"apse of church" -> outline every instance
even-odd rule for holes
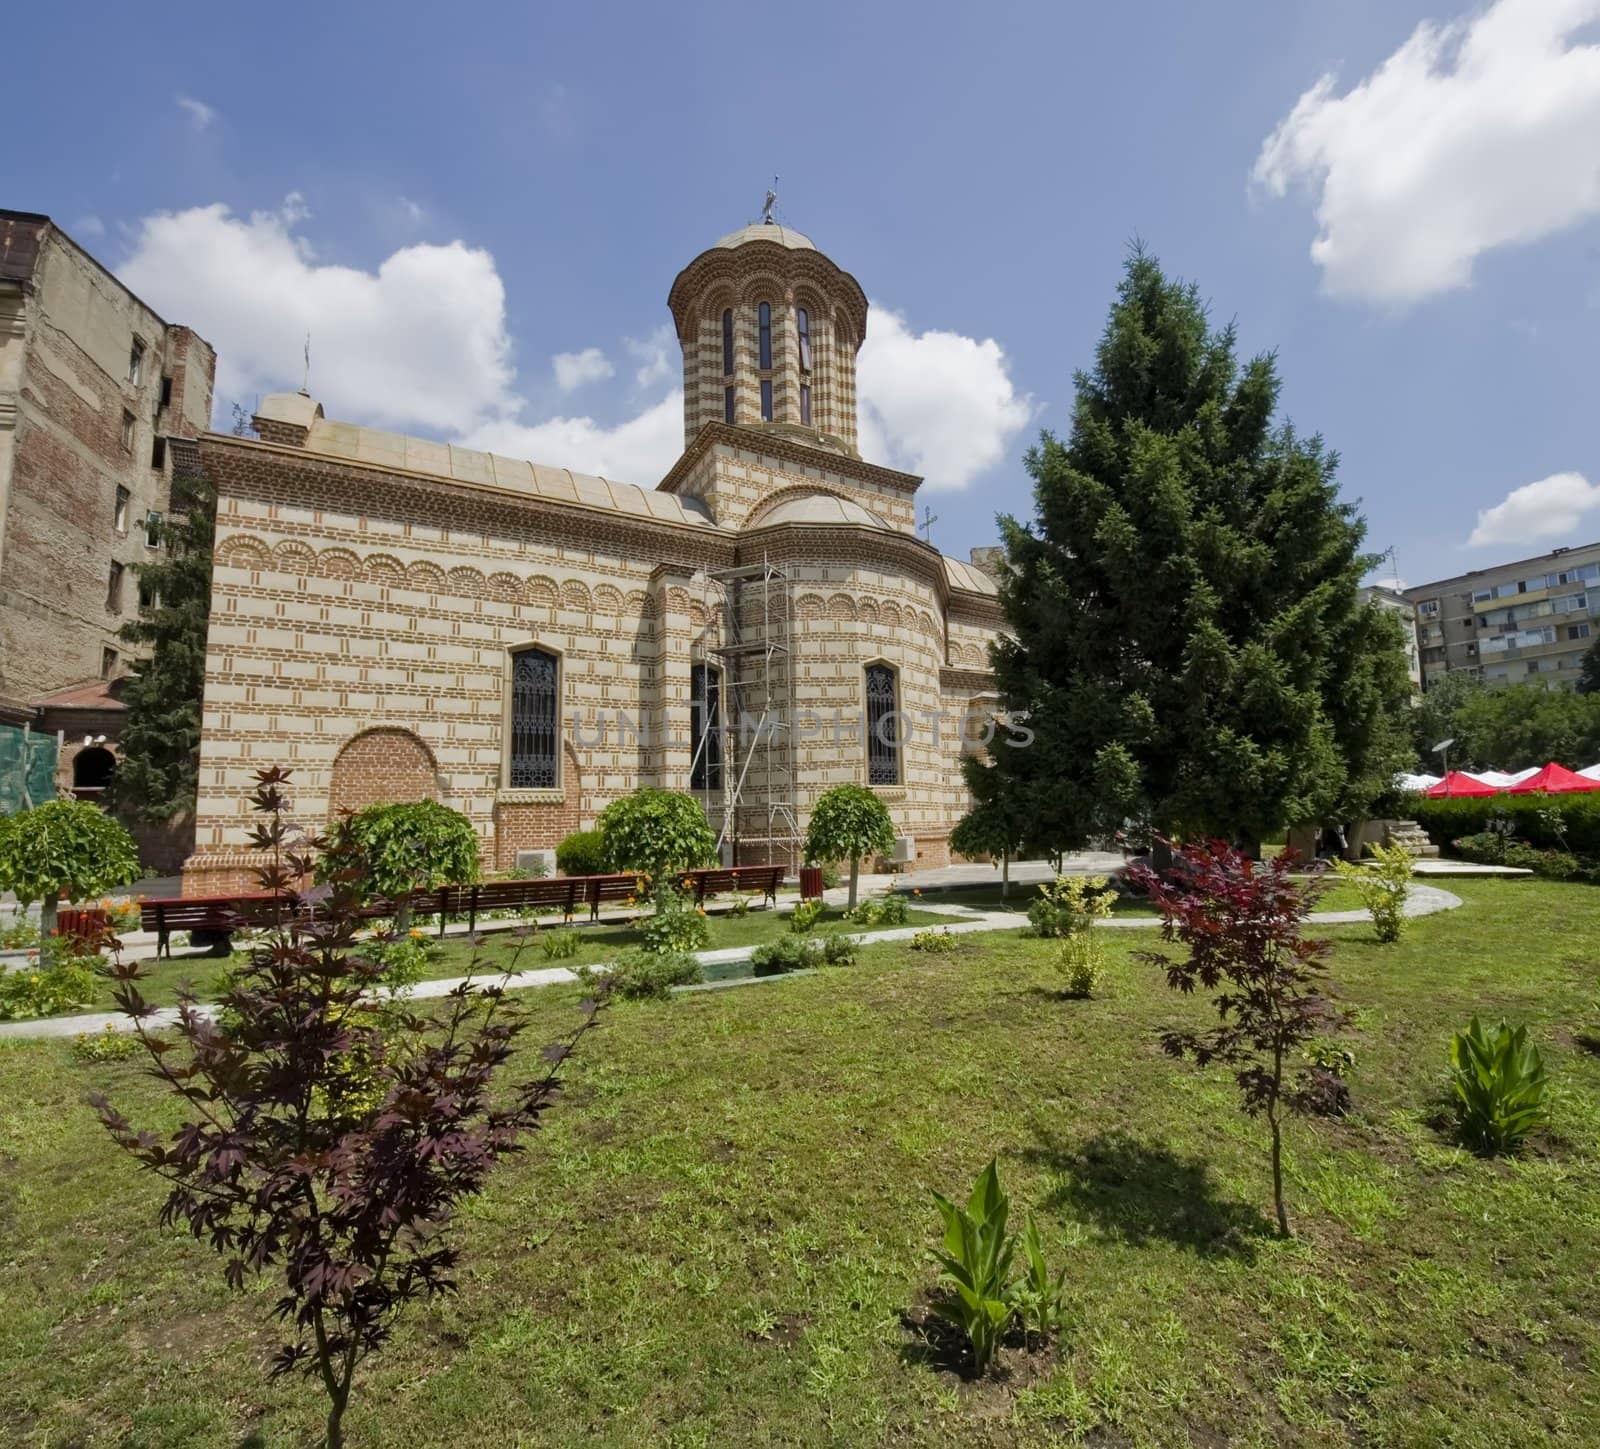
[[[797,231],[766,220],[726,236],[679,272],[668,299],[684,358],[685,449],[653,489],[331,420],[306,393],[270,395],[259,407],[256,440],[211,434],[199,440],[197,461],[218,490],[217,540],[205,695],[196,853],[185,868],[185,890],[203,893],[248,884],[247,799],[253,770],[273,763],[294,769],[296,816],[310,825],[374,800],[436,798],[468,814],[480,830],[488,869],[511,869],[520,851],[550,847],[640,784],[691,791],[702,802],[730,860],[798,864],[797,841],[816,795],[838,782],[870,785],[890,808],[903,853],[926,865],[948,860],[947,834],[969,804],[957,765],[966,731],[988,708],[987,645],[1002,624],[993,582],[980,568],[940,555],[914,528],[917,477],[864,461],[857,452],[855,362],[870,320],[862,287]]]

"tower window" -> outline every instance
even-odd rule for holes
[[[724,419],[726,423],[732,425],[735,421],[735,390],[733,386],[726,386],[724,390]]]
[[[691,664],[691,748],[690,789],[700,791],[721,791],[722,785],[720,674],[714,667],[701,663]]]
[[[761,410],[761,416],[764,421],[773,421],[773,385],[771,379],[763,379],[760,384]]]
[[[900,768],[897,707],[897,685],[895,671],[888,665],[875,663],[867,665],[865,670],[868,777],[869,785],[892,786],[900,784]]]
[[[803,383],[799,386],[800,419],[802,426],[810,427],[812,422],[811,409],[811,388],[809,384]]]
[[[762,302],[758,308],[759,328],[759,368],[764,371],[772,369],[772,341],[771,308],[770,303]]]
[[[725,309],[722,315],[722,342],[723,372],[726,377],[734,373],[734,324],[732,309]]]
[[[796,312],[800,366],[803,371],[810,371],[812,366],[808,313],[806,309],[800,308]]]
[[[536,647],[519,651],[513,656],[510,725],[509,787],[514,789],[553,788],[557,785],[557,753],[558,731],[557,700],[558,661],[556,656]]]

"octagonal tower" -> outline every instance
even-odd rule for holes
[[[728,423],[774,431],[845,455],[857,455],[855,359],[866,332],[867,300],[857,280],[823,255],[805,235],[768,219],[729,234],[695,258],[675,279],[668,298],[683,355],[686,447],[707,423]]]

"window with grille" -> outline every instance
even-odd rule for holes
[[[867,666],[865,671],[868,772],[868,784],[873,785],[899,785],[900,769],[895,671],[887,665],[874,663]]]
[[[698,663],[691,665],[691,751],[690,789],[698,791],[719,791],[722,787],[720,673],[712,666]]]
[[[759,337],[759,368],[764,371],[772,369],[772,336],[771,307],[769,303],[761,302],[758,309]]]
[[[812,366],[811,344],[809,334],[809,322],[808,311],[804,308],[799,308],[796,314],[796,319],[800,367],[806,371],[810,371]]]
[[[558,661],[555,655],[532,647],[515,653],[512,664],[509,785],[514,789],[554,788],[557,784],[558,760]]]

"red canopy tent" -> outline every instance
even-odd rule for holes
[[[1439,798],[1445,797],[1488,796],[1500,793],[1495,787],[1460,771],[1451,771],[1438,783],[1428,788],[1424,793],[1426,797]]]
[[[1600,780],[1592,779],[1576,773],[1555,762],[1550,762],[1536,774],[1510,788],[1507,793],[1519,794],[1540,792],[1559,793],[1600,790]]]

